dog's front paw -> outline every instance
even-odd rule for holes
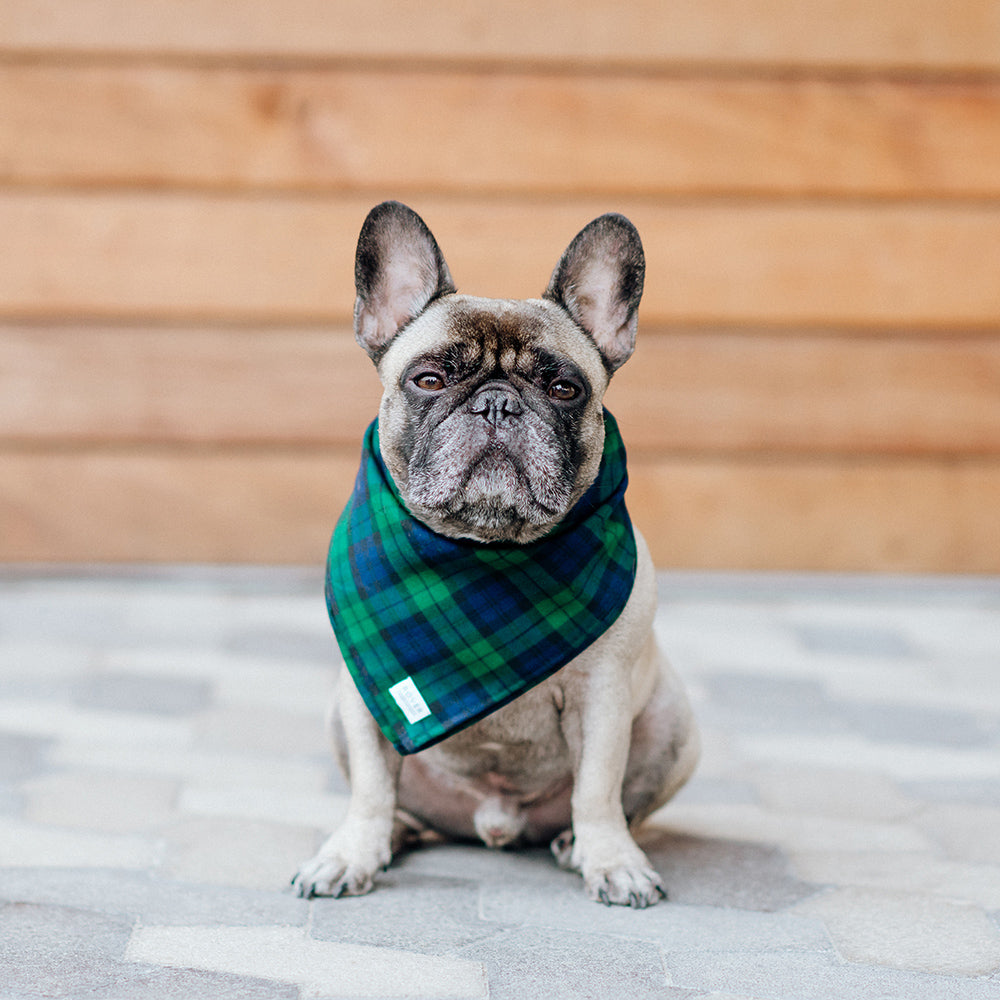
[[[354,834],[346,825],[329,837],[314,858],[304,863],[293,878],[291,883],[299,897],[306,898],[321,896],[339,897],[364,895],[374,889],[374,875],[387,867],[391,859],[391,852],[387,842],[383,847],[373,846],[386,840],[381,837],[372,837],[366,840],[363,835]]]
[[[321,853],[309,861],[304,863],[293,878],[291,883],[299,897],[308,899],[320,896],[338,897],[363,895],[374,889],[373,874],[366,866],[353,865],[338,856],[326,856]]]
[[[588,898],[607,905],[622,905],[637,908],[646,908],[668,897],[658,874],[628,834],[613,836],[607,833],[591,835],[582,839],[571,831],[566,831],[552,842],[552,850],[560,866],[578,871],[582,874]]]
[[[623,866],[610,869],[600,869],[584,873],[585,889],[589,898],[607,905],[623,905],[635,908],[645,908],[667,898],[667,894],[657,873],[649,865],[639,867]]]

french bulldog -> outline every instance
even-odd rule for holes
[[[378,417],[380,455],[408,511],[439,536],[478,544],[530,546],[554,530],[596,480],[606,435],[602,401],[611,376],[633,353],[645,267],[640,235],[625,217],[609,213],[591,222],[568,244],[541,299],[490,299],[458,294],[437,242],[421,218],[405,205],[388,201],[371,210],[356,247],[355,337],[375,364],[384,390]],[[481,840],[490,847],[549,844],[559,865],[581,873],[588,897],[601,902],[643,908],[667,896],[660,878],[630,832],[677,791],[694,771],[699,751],[697,731],[683,686],[660,651],[652,629],[656,600],[654,568],[646,545],[637,531],[635,580],[622,613],[595,642],[534,687],[475,723],[416,753],[401,756],[379,729],[345,666],[328,717],[335,756],[349,780],[351,794],[345,820],[292,880],[301,897],[364,895],[397,852],[429,837]]]

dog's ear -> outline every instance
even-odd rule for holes
[[[544,297],[562,305],[570,315],[594,340],[610,373],[628,360],[634,350],[637,327],[637,311],[643,289],[645,262],[641,240],[635,226],[621,214],[606,214],[593,221],[574,238],[556,266]]]
[[[372,209],[362,227],[356,251],[355,272],[356,298],[354,310],[354,326],[356,338],[376,364],[401,328],[422,312],[433,299],[456,291],[448,267],[432,234],[418,214],[400,202],[386,201]]]

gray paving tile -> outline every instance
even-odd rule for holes
[[[73,682],[92,666],[96,655],[94,648],[83,643],[68,641],[53,641],[39,635],[31,637],[9,637],[0,632],[0,698],[46,698],[54,700],[66,699],[71,695]]]
[[[349,899],[319,899],[312,902],[311,935],[314,939],[344,943],[363,944],[436,954],[443,954],[495,934],[496,925],[479,920],[478,910],[479,883],[473,880],[424,875],[404,869],[392,869],[379,878],[379,889],[365,897]]]
[[[900,783],[901,788],[916,799],[944,804],[974,805],[1000,807],[1000,776],[995,780],[952,780],[912,781]]]
[[[699,768],[692,780],[681,789],[672,801],[690,803],[759,803],[760,797],[752,782],[727,777],[705,777]]]
[[[275,707],[226,705],[201,711],[195,724],[197,744],[201,748],[218,748],[250,754],[260,753],[310,755],[316,757],[324,765],[333,766],[333,760],[322,722],[322,711],[306,714],[284,711]]]
[[[776,911],[792,905],[815,892],[817,887],[798,880],[791,872],[788,859],[778,847],[766,844],[695,836],[648,827],[640,830],[637,840],[663,878],[671,902],[764,911]]]
[[[804,679],[775,677],[762,674],[751,675],[730,671],[712,671],[700,679],[708,693],[709,703],[700,707],[702,713],[713,725],[752,731],[780,729],[815,733],[844,731],[846,723],[836,705],[831,703],[819,681]]]
[[[806,661],[788,629],[765,608],[749,603],[741,605],[709,601],[662,607],[657,612],[655,625],[658,636],[671,659],[685,674],[698,675],[707,668],[780,676],[798,677],[815,674],[815,668]]]
[[[1000,808],[981,806],[939,804],[927,808],[915,819],[915,823],[945,849],[949,856],[955,860],[996,865],[1000,865]]]
[[[33,776],[45,770],[44,757],[53,740],[44,737],[0,731],[0,782],[13,782]]]
[[[94,581],[84,586],[69,580],[28,580],[21,587],[8,587],[0,604],[0,634],[7,640],[64,641],[78,647],[104,642],[127,627],[125,607],[108,595],[104,586]]]
[[[805,604],[870,606],[875,603],[907,609],[942,606],[1000,612],[1000,577],[955,577],[907,574],[776,572],[667,571],[657,573],[660,601],[691,600],[724,602],[742,605],[751,602],[790,609]]]
[[[131,933],[130,919],[59,906],[13,903],[0,907],[0,925],[4,930],[0,945],[0,980],[4,985],[4,996],[17,996],[23,1000],[54,997],[83,998],[90,1000],[169,1000],[173,998],[211,997],[215,1000],[296,1000],[299,990],[280,984],[244,977],[179,969],[165,969],[122,961]]]
[[[157,776],[74,770],[64,770],[32,779],[22,785],[25,796],[25,818],[34,824],[119,833],[139,833],[148,831],[169,819],[173,814],[177,791],[177,782]]]
[[[24,799],[15,783],[0,782],[0,817],[9,817],[20,816],[23,810]]]
[[[912,656],[915,650],[905,637],[896,630],[865,625],[814,624],[793,626],[792,631],[803,648],[810,652],[833,654],[843,656],[871,656],[901,658]]]
[[[165,828],[160,869],[162,876],[180,881],[238,888],[276,891],[285,887],[301,862],[315,853],[321,840],[316,830],[282,823],[225,817],[207,817],[182,820]]]
[[[873,741],[896,743],[927,744],[957,747],[972,747],[989,745],[990,733],[974,713],[933,707],[840,700],[836,706],[847,719],[851,727]]]
[[[185,925],[238,924],[244,926],[271,925],[301,926],[308,920],[308,904],[286,891],[268,892],[182,882],[132,870],[99,869],[27,868],[0,868],[0,900],[57,908],[61,906],[109,916],[126,916],[129,920],[138,919],[144,924]]]
[[[314,634],[306,633],[299,629],[273,627],[269,628],[245,628],[225,642],[223,648],[238,653],[250,654],[259,658],[325,664],[332,672],[341,661],[339,652],[332,629],[327,624],[323,631]]]
[[[0,906],[0,926],[4,927],[0,948],[0,980],[8,988],[26,995],[79,995],[91,992],[113,982],[131,932],[131,924],[127,917],[97,914],[62,906],[50,906],[16,902]]]
[[[213,688],[208,682],[170,677],[140,676],[104,671],[87,674],[74,685],[73,702],[81,707],[169,715],[188,714],[209,705]]]
[[[519,927],[541,927],[550,929],[626,937],[653,942],[668,950],[705,952],[735,950],[796,950],[833,952],[825,926],[821,920],[798,913],[770,913],[720,906],[703,906],[669,901],[641,911],[623,907],[596,906],[577,892],[502,883],[485,883],[481,891],[480,913],[484,921]]]
[[[756,762],[774,762],[829,769],[844,767],[883,775],[899,783],[928,780],[991,781],[1000,771],[1000,755],[995,748],[957,748],[938,745],[912,745],[904,743],[877,743],[856,734],[829,734],[813,735],[800,732],[784,732],[776,728],[769,733],[740,734],[737,742],[740,755]]]
[[[28,581],[8,592],[0,603],[0,634],[12,638],[64,643],[86,648],[145,648],[154,644],[167,644],[185,647],[219,641],[223,637],[228,600],[220,593],[181,583],[169,586],[154,580],[114,578],[100,571],[82,582],[69,577]]]
[[[491,1000],[523,1000],[527,997],[549,1000],[553,998],[586,998],[590,1000],[620,1000],[623,996],[661,1000],[690,995],[673,991],[666,977],[658,948],[651,943],[599,935],[531,928],[508,930],[459,950],[456,954],[485,963]]]
[[[820,917],[825,922],[835,946],[842,956],[851,962],[949,975],[981,976],[1000,971],[1000,933],[981,907],[928,896],[922,893],[881,889],[847,887],[829,891],[800,904],[797,911]]]
[[[861,998],[884,1000],[996,1000],[998,987],[995,979],[942,976],[892,970],[838,961],[824,953],[763,951],[758,953],[738,952],[704,954],[673,952],[665,953],[665,966],[675,985],[690,989],[733,994],[758,1000],[857,1000]]]
[[[113,747],[118,759],[128,761],[127,748],[142,749],[149,747],[179,747],[190,743],[191,731],[190,720],[184,717],[155,715],[148,713],[133,713],[116,710],[90,709],[57,702],[29,699],[0,699],[0,730],[28,735],[51,737],[55,741],[49,755],[51,760],[57,759],[61,745],[68,741],[77,741],[94,746]]]
[[[5,865],[15,867],[49,867],[94,868],[109,867],[145,870],[155,863],[158,853],[158,846],[154,837],[108,833],[99,831],[44,826],[28,823],[16,817],[0,817],[0,857]]]
[[[487,982],[481,962],[456,957],[434,956],[392,949],[317,941],[308,936],[304,929],[283,927],[199,927],[137,926],[132,934],[126,955],[130,960],[174,968],[195,968],[297,984],[305,997],[334,997],[340,1000],[354,1000],[359,997],[382,998],[398,997],[459,1000],[487,1000]]]
[[[707,746],[697,777],[640,835],[671,891],[671,901],[646,911],[599,907],[586,899],[579,876],[559,870],[545,849],[499,853],[474,845],[444,845],[411,853],[380,877],[376,893],[358,900],[298,900],[284,886],[297,863],[312,852],[346,790],[324,745],[321,714],[337,667],[322,597],[322,569],[163,567],[102,572],[0,571],[0,846],[10,867],[0,868],[0,992],[14,1000],[52,994],[75,956],[75,999],[144,1000],[148,997],[284,998],[326,982],[332,995],[346,995],[329,962],[362,961],[370,948],[406,968],[444,971],[449,960],[486,961],[491,998],[642,996],[756,1000],[1000,997],[1000,973],[989,974],[1000,916],[1000,860],[989,832],[1000,826],[1000,694],[996,690],[1000,581],[785,575],[674,574],[662,576],[658,630],[691,686]],[[134,927],[149,929],[161,956],[126,962],[121,942]],[[962,939],[950,950],[918,921],[906,931],[908,916],[925,912]],[[198,969],[186,970],[173,943],[208,948]],[[7,981],[6,968],[34,961],[40,976]],[[277,961],[285,944],[293,948],[280,977],[254,949]],[[952,975],[931,974],[939,957],[959,961]],[[376,1000],[387,1000],[396,983],[382,974]],[[896,923],[899,942],[882,932],[882,914]],[[21,929],[7,942],[8,916],[14,911]],[[432,997],[435,979],[416,983],[421,996]],[[310,979],[297,973],[299,959],[315,965]],[[74,775],[86,778],[74,800]],[[115,788],[129,800],[116,809]]]
[[[301,992],[297,986],[267,980],[228,974],[179,968],[163,968],[127,962],[118,967],[113,981],[88,991],[85,995],[86,1000],[191,1000],[205,998],[213,1000],[299,1000]]]
[[[560,869],[556,864],[549,850],[545,848],[535,848],[524,850],[491,850],[479,844],[444,843],[419,848],[409,852],[393,862],[392,871],[494,882],[507,881],[515,885],[522,883],[548,887],[570,887],[583,895],[583,883],[579,875]]]
[[[325,754],[322,762],[292,753],[241,753],[218,748],[194,746],[193,739],[200,726],[189,721],[158,720],[154,717],[119,713],[87,713],[82,710],[64,713],[45,713],[30,705],[32,727],[50,733],[63,733],[48,755],[53,766],[67,769],[84,768],[112,773],[135,773],[183,779],[187,785],[216,788],[263,787],[299,791],[321,791],[329,778],[329,754]],[[23,703],[17,706],[23,720],[25,707]],[[0,714],[5,705],[0,700]]]
[[[792,856],[793,868],[803,879],[824,885],[856,888],[867,887],[895,891],[909,891],[926,900],[943,899],[956,903],[973,903],[985,909],[1000,909],[1000,866],[967,864],[946,859],[934,851],[908,853],[900,852],[868,851],[795,852]],[[804,909],[810,901],[801,904]]]
[[[315,713],[316,729],[321,729],[324,712],[334,687],[337,672],[324,664],[306,663],[298,661],[254,658],[247,655],[228,652],[213,653],[222,668],[215,676],[215,693],[217,704],[251,705],[304,714]]]
[[[757,798],[769,808],[780,813],[835,817],[847,820],[864,820],[876,822],[891,822],[900,820],[914,813],[920,803],[902,792],[896,783],[882,775],[856,769],[807,767],[790,764],[771,764],[755,767],[752,772],[753,782],[759,793]]]

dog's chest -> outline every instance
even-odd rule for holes
[[[544,682],[511,703],[420,755],[432,766],[475,784],[483,790],[530,794],[534,790],[548,785],[572,769],[550,681]]]

